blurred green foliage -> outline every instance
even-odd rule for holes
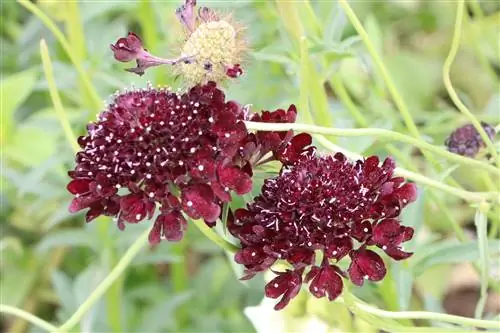
[[[2,167],[0,265],[1,303],[22,307],[54,323],[64,322],[81,304],[140,233],[150,226],[148,222],[129,226],[121,233],[108,219],[85,225],[81,215],[71,216],[66,210],[71,197],[65,189],[74,156],[61,128],[51,103],[39,53],[39,40],[44,39],[49,47],[57,86],[75,133],[84,134],[85,123],[99,111],[92,102],[81,78],[62,47],[41,21],[15,2],[3,1],[1,7],[0,36],[2,45],[1,120]],[[198,0],[203,4],[230,13],[245,26],[250,49],[243,77],[227,85],[227,96],[244,104],[252,104],[254,110],[285,108],[292,103],[299,105],[299,121],[344,128],[369,126],[408,132],[366,50],[335,1],[304,1],[290,7],[283,1],[233,1],[215,2]],[[262,278],[243,284],[238,281],[241,271],[232,260],[191,225],[182,244],[165,243],[141,253],[117,285],[85,316],[78,331],[171,332],[252,332],[253,328],[242,309],[259,303],[263,295]],[[372,42],[380,53],[421,132],[429,142],[440,145],[452,129],[468,121],[451,103],[441,80],[441,69],[450,45],[456,7],[452,1],[407,0],[352,1],[353,9],[363,22]],[[80,64],[88,74],[99,96],[106,102],[113,92],[130,86],[143,87],[148,80],[156,84],[183,87],[167,67],[150,70],[142,78],[126,72],[125,65],[115,62],[108,45],[131,30],[142,36],[146,47],[153,53],[166,56],[177,53],[182,31],[173,14],[180,1],[143,1],[136,2],[38,2],[39,6],[65,34]],[[451,224],[472,225],[474,211],[463,202],[437,191],[425,189],[419,200],[404,215],[403,222],[416,228],[418,237],[408,246],[417,254],[407,262],[392,265],[385,284],[368,284],[356,293],[367,302],[392,310],[421,309],[436,310],[446,290],[445,282],[436,290],[426,288],[435,278],[431,270],[456,263],[478,261],[480,255],[475,237],[464,243],[458,242]],[[452,70],[452,80],[462,99],[478,118],[498,125],[500,110],[499,80],[500,52],[498,25],[500,15],[498,2],[485,1],[479,4],[484,16],[470,8],[464,27],[461,50]],[[414,167],[431,178],[448,178],[441,170],[451,170],[451,176],[471,191],[499,189],[479,172],[474,174],[439,160],[441,171],[425,163],[419,152],[406,145],[397,144],[399,165]],[[375,138],[336,138],[338,145],[361,154],[388,154],[384,144]],[[318,300],[308,300],[307,310],[329,321],[338,310]],[[24,332],[28,328],[21,320],[1,318],[4,332]],[[489,254],[498,260],[500,254],[498,234],[490,232]],[[498,230],[500,218],[491,214],[488,229]],[[277,170],[260,170],[255,183],[260,184],[265,175]],[[233,201],[232,207],[241,207],[250,197]],[[307,36],[307,43],[299,45],[298,36]],[[299,94],[304,88],[310,91],[310,98]],[[358,322],[349,327],[364,327],[365,322]],[[332,320],[331,325],[346,325]]]

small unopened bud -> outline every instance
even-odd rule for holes
[[[472,124],[468,124],[459,128],[452,132],[448,138],[446,139],[445,144],[449,151],[463,156],[474,157],[476,156],[481,148],[486,146],[479,133]],[[484,122],[481,122],[481,125],[487,134],[491,141],[495,136],[495,129],[490,125]]]

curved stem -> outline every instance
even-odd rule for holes
[[[12,315],[23,319],[29,322],[38,327],[50,332],[57,330],[57,327],[34,315],[21,309],[8,305],[0,304],[0,313],[4,313]]]
[[[148,244],[148,240],[149,230],[145,230],[126,252],[116,266],[91,294],[86,301],[82,303],[75,313],[61,326],[55,331],[58,332],[69,332],[83,317],[90,309],[105,293],[111,286],[121,275],[140,251]]]
[[[103,103],[92,84],[87,72],[83,68],[81,65],[81,59],[77,59],[74,50],[62,32],[50,18],[34,4],[26,0],[18,0],[19,4],[24,7],[41,20],[44,24],[54,35],[59,42],[71,61],[80,76],[87,91],[92,100],[92,104],[97,112],[100,109]]]
[[[418,173],[413,172],[403,168],[397,167],[394,171],[395,175],[407,178],[421,184],[436,188],[453,195],[461,198],[469,202],[474,202],[479,203],[488,200],[495,202],[500,202],[500,194],[496,192],[470,192],[450,186],[424,176]],[[363,159],[361,155],[352,152],[342,148],[332,143],[321,135],[316,135],[315,137],[322,146],[332,151],[340,152],[349,158],[354,160]]]
[[[418,311],[394,311],[396,312],[382,310],[371,306],[359,300],[355,296],[351,295],[354,299],[354,302],[357,307],[367,313],[380,317],[395,319],[422,319],[433,320],[456,324],[466,326],[499,329],[500,321],[475,319],[464,317],[434,312]]]
[[[450,97],[456,106],[463,114],[467,116],[480,135],[496,162],[497,166],[500,165],[500,162],[498,154],[492,142],[478,120],[465,105],[460,99],[454,88],[453,88],[450,76],[451,67],[458,52],[460,44],[462,25],[464,14],[465,0],[459,0],[457,9],[455,25],[451,48],[443,66],[443,81]]]
[[[50,58],[49,52],[46,44],[44,38],[40,42],[40,51],[42,63],[49,89],[49,92],[53,103],[54,109],[63,129],[63,131],[68,141],[73,149],[75,153],[79,151],[79,146],[76,140],[76,136],[72,129],[63,107],[60,96],[57,89],[56,84],[53,73],[53,67]]]
[[[416,137],[420,137],[419,132],[410,114],[408,107],[399,93],[389,73],[375,47],[371,41],[368,34],[352,9],[349,5],[346,0],[339,0],[339,4],[344,10],[351,23],[361,38],[372,58],[386,84],[388,90],[391,95],[393,100],[401,114],[406,125],[411,134]]]
[[[199,219],[193,219],[192,221],[195,225],[204,235],[223,249],[228,251],[234,254],[235,253],[239,250],[239,248],[233,244],[225,240],[213,231],[203,220]]]
[[[496,175],[500,175],[499,169],[486,163],[452,153],[433,145],[415,138],[395,132],[389,130],[374,128],[346,129],[341,129],[294,123],[266,123],[245,121],[247,129],[263,131],[284,131],[291,130],[307,132],[313,134],[317,134],[352,137],[363,136],[373,136],[386,138],[414,145],[422,150],[427,150],[457,163],[486,170]]]

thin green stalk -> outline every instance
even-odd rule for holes
[[[408,107],[401,95],[398,91],[394,82],[380,55],[379,55],[368,34],[354,12],[349,5],[346,0],[339,0],[339,3],[343,8],[347,16],[362,40],[369,53],[373,59],[376,66],[379,71],[396,106],[402,116],[406,126],[413,137],[422,142],[419,131],[415,123],[412,118]],[[424,151],[422,152],[424,156],[437,170],[441,170],[440,163],[431,155]],[[452,183],[456,183],[453,180]]]
[[[456,106],[463,114],[467,116],[486,144],[491,154],[494,158],[497,166],[500,166],[500,161],[499,156],[492,141],[490,139],[478,120],[465,105],[461,100],[452,85],[450,75],[451,67],[459,50],[461,35],[463,18],[464,14],[465,0],[459,0],[457,9],[454,33],[453,32],[452,44],[448,55],[443,66],[443,81],[450,97]]]
[[[79,1],[77,0],[65,2],[65,8],[66,12],[64,16],[65,25],[65,29],[68,41],[74,52],[75,58],[80,59],[81,63],[87,56],[85,37],[79,7]],[[88,107],[92,108],[92,96],[89,95],[84,81],[80,76],[78,84],[80,93],[82,97],[82,102]]]
[[[479,246],[480,260],[481,265],[480,276],[481,285],[480,290],[480,298],[477,304],[475,311],[475,318],[481,318],[485,307],[488,294],[487,289],[488,289],[489,267],[488,249],[487,226],[487,218],[485,212],[482,211],[481,205],[476,211],[475,219],[474,219]]]
[[[110,287],[105,296],[106,304],[106,309],[107,319],[109,326],[113,332],[123,332],[122,322],[123,304],[123,287],[125,279],[125,275],[121,274]],[[110,254],[109,259],[109,263],[113,265],[118,262],[117,251],[115,248],[110,248],[109,251]]]
[[[34,315],[21,309],[11,306],[3,304],[0,304],[0,313],[3,313],[12,315],[23,319],[44,330],[51,332],[57,330],[57,327]]]
[[[464,326],[477,327],[489,329],[496,329],[500,326],[500,321],[474,319],[465,317],[446,314],[433,312],[419,311],[387,311],[376,308],[369,305],[356,298],[355,296],[351,295],[357,308],[365,312],[379,317],[395,319],[422,319],[445,322]]]
[[[368,123],[362,113],[358,109],[350,97],[348,92],[342,82],[341,76],[337,74],[330,79],[330,83],[339,98],[347,109],[352,115],[356,122],[363,127],[367,127]]]
[[[479,203],[489,199],[490,200],[495,202],[500,201],[500,195],[496,192],[471,192],[455,188],[424,176],[420,174],[399,167],[395,169],[394,174],[414,181],[418,183],[438,189],[455,196],[462,198],[467,201],[472,202]],[[362,156],[340,147],[332,143],[324,137],[320,135],[315,135],[315,137],[321,145],[330,150],[343,153],[346,157],[356,160],[364,158]]]
[[[44,71],[48,85],[49,91],[56,114],[59,121],[63,129],[63,131],[67,139],[73,150],[73,151],[78,152],[80,148],[79,147],[76,141],[77,136],[75,134],[72,129],[69,121],[64,110],[58,91],[54,77],[53,72],[53,67],[50,58],[49,52],[46,44],[44,38],[40,42],[40,52]]]
[[[484,162],[461,156],[450,152],[421,140],[402,134],[388,130],[375,128],[344,129],[323,127],[319,126],[305,124],[291,123],[270,123],[252,122],[248,121],[244,123],[250,130],[269,131],[284,131],[288,130],[303,131],[310,133],[327,135],[353,137],[362,136],[375,136],[379,138],[385,138],[410,144],[415,146],[422,150],[427,150],[443,157],[449,160],[463,165],[487,170],[495,175],[500,175],[499,169]]]
[[[86,58],[86,46],[84,33],[83,26],[80,15],[78,0],[73,1],[69,1],[65,3],[66,7],[65,24],[68,40],[74,51],[76,57],[82,60]]]
[[[307,41],[306,37],[302,36],[299,40],[300,44],[300,73],[299,102],[299,108],[301,111],[301,113],[304,117],[304,121],[308,123],[313,123],[313,121],[309,106],[309,82],[310,78],[309,73],[309,67],[310,65]]]
[[[186,236],[182,242],[175,243],[172,249],[172,254],[179,257],[185,259],[178,262],[174,263],[170,265],[170,275],[171,284],[175,293],[179,294],[183,292],[188,288],[189,274],[188,270],[187,251],[187,241]],[[188,304],[183,304],[177,308],[175,312],[176,320],[179,326],[182,327],[188,323],[189,317],[189,311]]]
[[[102,106],[102,102],[93,85],[88,74],[81,64],[72,47],[64,35],[54,22],[34,4],[27,0],[18,0],[19,4],[23,6],[42,21],[45,25],[54,35],[59,42],[71,61],[81,78],[90,97],[94,111],[99,111]]]
[[[373,59],[375,64],[380,72],[387,86],[387,88],[400,112],[407,127],[412,135],[419,138],[419,132],[410,114],[408,107],[399,93],[389,73],[375,47],[371,41],[368,34],[364,28],[356,15],[349,5],[346,0],[339,0],[339,4],[344,10],[351,23],[361,38],[367,49]]]
[[[145,230],[126,252],[115,267],[110,273],[91,294],[87,300],[83,302],[74,314],[61,326],[55,332],[70,332],[74,326],[78,324],[83,317],[90,309],[106,292],[122,274],[141,250],[148,244],[148,240],[149,230]]]
[[[463,331],[455,328],[451,329],[447,328],[425,327],[420,327],[404,326],[395,321],[391,318],[385,318],[382,316],[371,313],[370,309],[363,308],[363,303],[358,300],[347,289],[345,285],[343,295],[344,296],[338,298],[337,301],[345,303],[354,315],[361,318],[376,327],[385,331],[402,333],[403,332],[407,333],[412,332],[422,332],[431,333],[452,332]]]
[[[203,220],[199,219],[193,219],[192,221],[199,230],[208,238],[220,247],[225,250],[231,253],[235,253],[240,249],[235,245],[231,243],[230,243],[222,238],[216,233],[208,226],[206,224]]]

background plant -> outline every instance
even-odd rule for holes
[[[494,165],[448,155],[441,145],[447,135],[458,126],[475,119],[499,125],[498,65],[498,8],[490,2],[472,2],[353,2],[350,8],[345,1],[333,2],[206,2],[209,6],[233,9],[237,18],[245,23],[252,51],[243,77],[227,88],[229,98],[252,104],[256,111],[298,104],[301,130],[309,129],[326,150],[343,150],[352,155],[391,154],[396,158],[402,174],[420,184],[420,198],[403,216],[403,223],[415,227],[417,236],[410,246],[416,255],[405,263],[390,265],[390,275],[381,284],[370,284],[345,296],[344,304],[370,328],[403,331],[418,326],[434,326],[430,331],[446,330],[442,323],[458,321],[438,314],[442,312],[449,279],[454,262],[474,262],[481,277],[479,307],[474,303],[476,318],[492,316],[482,310],[488,303],[487,287],[499,291],[494,274],[499,265],[498,169]],[[84,124],[104,107],[102,100],[125,85],[145,86],[146,80],[176,87],[180,83],[166,71],[154,70],[139,78],[123,71],[114,61],[107,45],[130,29],[139,32],[150,51],[165,54],[175,45],[179,31],[173,14],[178,2],[43,2],[37,4],[2,2],[2,125],[3,167],[2,182],[1,303],[26,310],[69,331],[253,331],[241,309],[261,301],[263,281],[253,281],[245,286],[236,280],[242,274],[228,259],[229,255],[192,226],[182,244],[164,243],[154,249],[143,248],[148,222],[119,231],[106,218],[85,226],[82,218],[67,215],[66,170],[73,164],[74,137],[84,132]],[[329,315],[336,304],[297,300],[294,318],[311,312],[335,326],[359,328],[348,315],[339,320]],[[22,319],[3,317],[4,331],[18,332],[30,329]],[[491,326],[497,323],[457,319],[462,325]],[[242,206],[251,196],[233,201],[232,207]],[[425,314],[387,312],[425,309]],[[83,303],[92,292],[92,303]],[[113,276],[108,275],[119,261]],[[18,311],[3,306],[2,311]],[[256,178],[265,178],[264,170]]]

